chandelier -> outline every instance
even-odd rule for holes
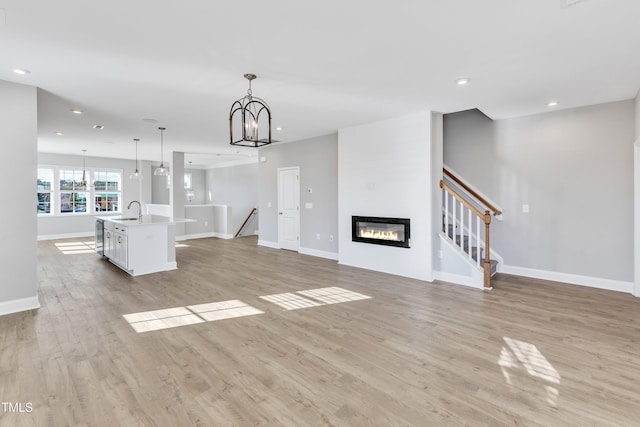
[[[230,144],[233,145],[255,147],[271,144],[271,112],[266,102],[260,98],[252,96],[251,81],[257,78],[255,74],[245,74],[244,76],[249,82],[249,87],[246,95],[233,103],[231,107],[229,119],[230,123]],[[236,131],[236,138],[240,138],[234,140],[234,127]],[[262,123],[260,120],[261,114],[263,118]],[[263,138],[266,133],[268,138]]]

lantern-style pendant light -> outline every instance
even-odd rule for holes
[[[266,102],[260,98],[252,96],[251,81],[257,78],[255,74],[245,74],[244,76],[249,82],[249,88],[246,95],[233,103],[230,112],[229,120],[230,122],[230,144],[242,146],[255,147],[271,144],[271,112]],[[237,134],[234,140],[234,128]],[[260,120],[262,114],[262,123]]]

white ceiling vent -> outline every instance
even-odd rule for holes
[[[565,8],[570,7],[582,2],[587,1],[585,0],[560,0],[560,2],[561,8]]]

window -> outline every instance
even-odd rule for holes
[[[187,189],[192,189],[192,174],[190,173],[185,173],[184,176],[184,188]]]
[[[61,168],[50,166],[39,166],[37,177],[37,215],[57,215],[89,214],[93,212],[121,212],[122,188],[122,170],[106,169],[86,169],[65,167]]]
[[[37,179],[37,214],[39,215],[52,214],[52,195],[54,179],[54,170],[47,168],[38,168]]]
[[[122,172],[110,171],[104,170],[106,171],[97,171],[94,173],[95,179],[94,193],[95,211],[98,212],[119,212],[120,208],[122,176]]]
[[[81,169],[59,169],[60,209],[60,213],[87,213],[87,202],[89,198],[89,192],[87,186],[87,181],[91,173]]]

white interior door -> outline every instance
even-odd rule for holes
[[[286,168],[278,168],[278,241],[280,248],[295,251],[299,251],[299,232],[300,228],[299,211],[300,190],[299,189],[299,167],[290,167]]]

